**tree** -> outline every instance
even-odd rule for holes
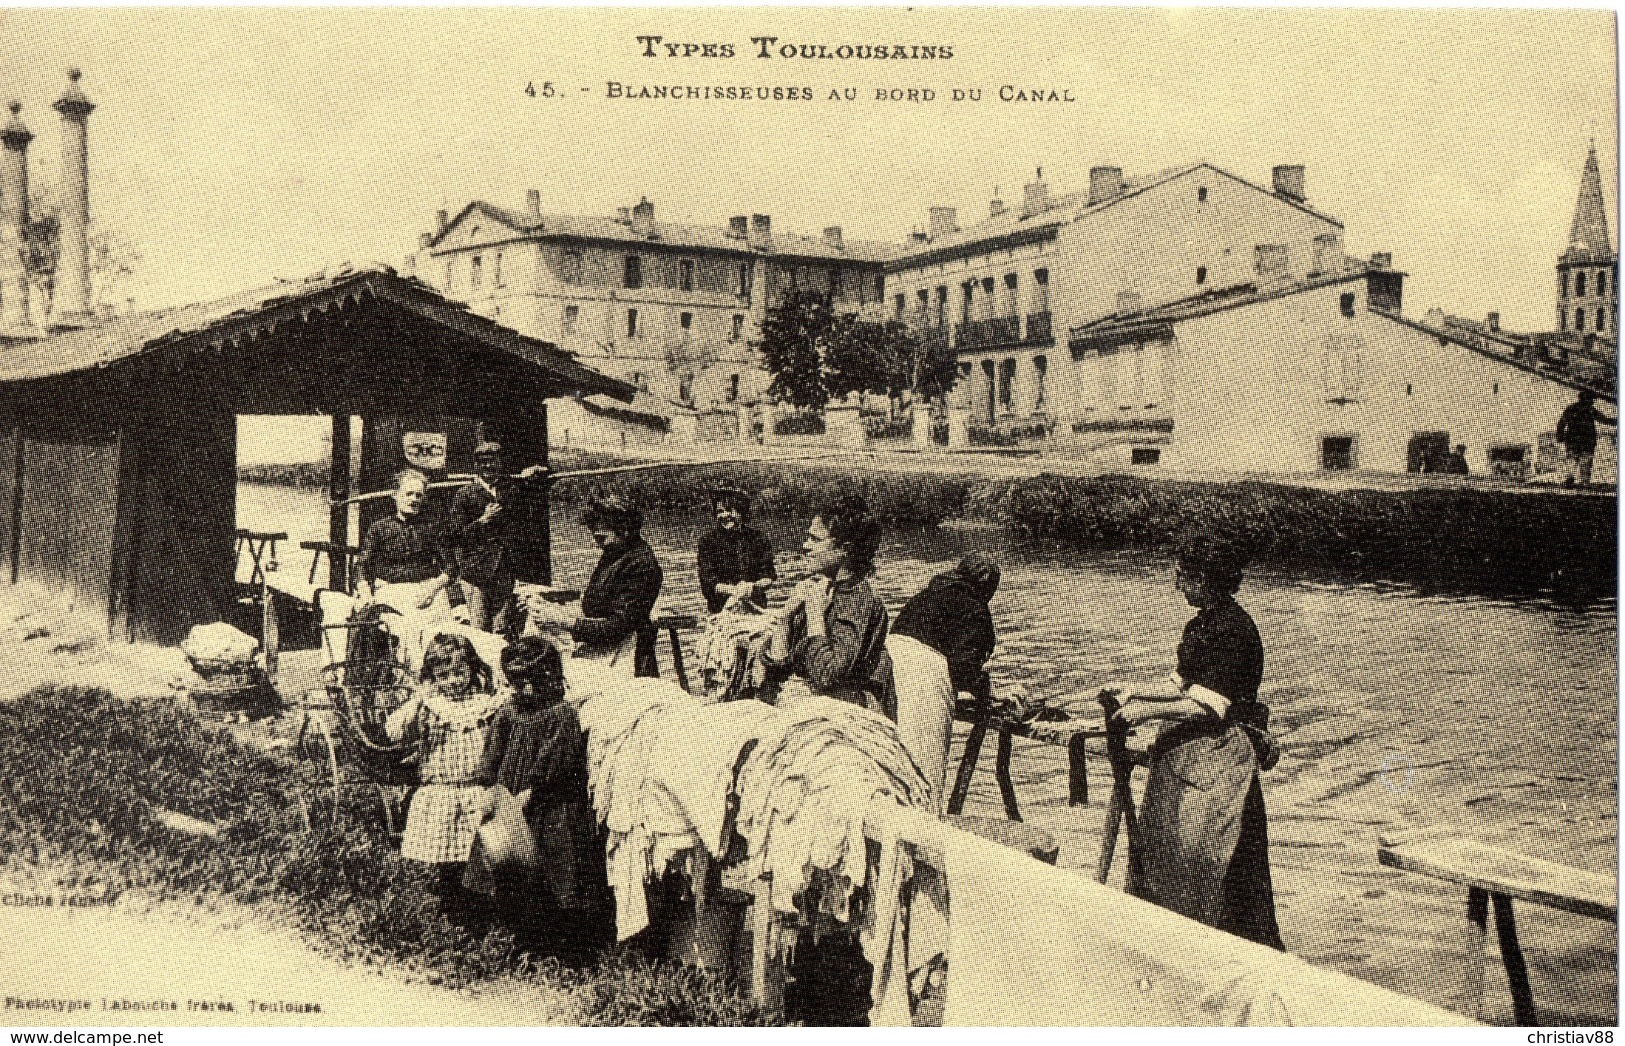
[[[814,293],[792,289],[766,311],[759,346],[764,365],[773,376],[768,392],[771,396],[804,409],[822,408],[831,392],[825,381],[824,358],[836,319],[826,298]]]
[[[41,310],[48,314],[53,304],[60,256],[61,208],[49,194],[41,194],[31,199],[29,220],[24,230],[25,260],[32,296]],[[142,260],[140,253],[115,231],[92,222],[88,233],[91,312],[99,316],[115,315],[123,304],[120,294],[128,280],[135,272]]]

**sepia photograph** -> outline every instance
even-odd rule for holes
[[[1618,24],[1613,10],[1031,7],[376,7],[0,8],[0,933],[0,1023],[16,1042],[165,1042],[156,1029],[750,1027],[1554,1027],[1523,1042],[1610,1042],[1619,1019]]]

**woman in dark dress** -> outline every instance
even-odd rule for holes
[[[652,549],[641,537],[642,513],[620,496],[599,494],[591,498],[583,520],[602,553],[580,601],[580,616],[568,617],[562,609],[543,603],[533,605],[530,612],[536,624],[566,626],[576,645],[574,657],[599,659],[619,670],[624,660],[622,648],[635,640],[632,662],[635,677],[659,676],[655,650],[656,631],[650,617],[663,585],[663,572]]]
[[[868,581],[884,530],[861,496],[847,493],[832,500],[812,520],[802,549],[813,575],[796,586],[775,621],[765,659],[788,667],[813,693],[870,708],[896,721],[896,702],[891,660],[885,648],[890,616]]]
[[[1279,752],[1268,732],[1268,709],[1257,700],[1265,656],[1253,619],[1234,599],[1248,558],[1239,544],[1206,537],[1185,543],[1176,569],[1176,586],[1198,613],[1187,625],[1178,648],[1176,672],[1164,683],[1130,691],[1117,716],[1131,728],[1157,723],[1162,727],[1150,750],[1150,771],[1144,794],[1128,886],[1129,892],[1199,921],[1272,948],[1284,950],[1277,923],[1268,855],[1267,822],[1259,771],[1273,768]]]
[[[771,543],[762,531],[748,525],[750,502],[748,493],[738,488],[724,487],[713,491],[712,502],[717,525],[702,537],[698,546],[697,562],[700,590],[710,613],[717,614],[733,597],[765,609],[767,591],[777,576]]]

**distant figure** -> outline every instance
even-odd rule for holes
[[[506,510],[503,501],[508,484],[503,471],[503,447],[494,441],[481,442],[474,450],[475,475],[472,481],[457,491],[452,504],[451,542],[455,550],[457,574],[467,604],[471,626],[484,631],[501,632],[506,628],[515,584],[515,574],[511,544],[512,512]]]
[[[954,568],[938,575],[900,611],[887,644],[894,663],[898,706],[898,732],[936,794],[940,810],[945,802],[946,773],[957,693],[966,692],[985,704],[991,697],[990,681],[984,667],[995,647],[995,631],[989,604],[1001,581],[1000,567],[990,558],[979,553],[970,553]]]
[[[1444,474],[1459,475],[1470,475],[1470,468],[1466,456],[1466,446],[1458,443],[1452,453],[1446,456],[1441,470]]]
[[[1268,732],[1268,709],[1257,700],[1264,669],[1264,648],[1253,619],[1235,600],[1248,557],[1239,545],[1204,536],[1184,544],[1175,573],[1176,587],[1198,613],[1186,626],[1177,650],[1177,669],[1167,680],[1127,691],[1118,716],[1131,729],[1161,724],[1150,750],[1150,769],[1142,801],[1136,851],[1131,853],[1128,892],[1195,920],[1282,951],[1268,857],[1267,820],[1259,772],[1273,767],[1280,751]]]
[[[777,577],[772,546],[763,532],[748,525],[750,498],[745,490],[723,486],[713,492],[712,503],[717,525],[699,541],[697,560],[700,588],[710,613],[716,614],[733,599],[765,608],[767,591]]]
[[[1555,435],[1558,442],[1565,447],[1566,474],[1563,486],[1586,486],[1590,484],[1596,444],[1598,439],[1596,423],[1614,424],[1616,419],[1610,419],[1596,410],[1594,403],[1594,394],[1589,390],[1580,390],[1576,402],[1565,409],[1558,422]]]

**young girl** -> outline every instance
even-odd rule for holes
[[[391,740],[415,742],[419,753],[421,785],[412,799],[400,850],[404,858],[434,865],[438,872],[438,891],[448,897],[456,890],[476,832],[487,805],[487,790],[477,782],[489,727],[502,702],[491,691],[492,674],[463,635],[437,635],[425,649],[418,692],[387,718],[385,729]]]
[[[562,945],[587,944],[585,937],[603,912],[607,890],[604,853],[587,790],[586,742],[575,708],[564,701],[565,689],[561,655],[541,637],[523,637],[510,644],[502,653],[502,668],[512,688],[512,700],[496,713],[479,772],[482,785],[500,785],[515,796],[527,796],[524,813],[540,849],[540,868],[531,874],[493,874],[476,856],[465,883],[476,892],[499,895],[510,916],[527,923],[542,912],[554,916]]]

